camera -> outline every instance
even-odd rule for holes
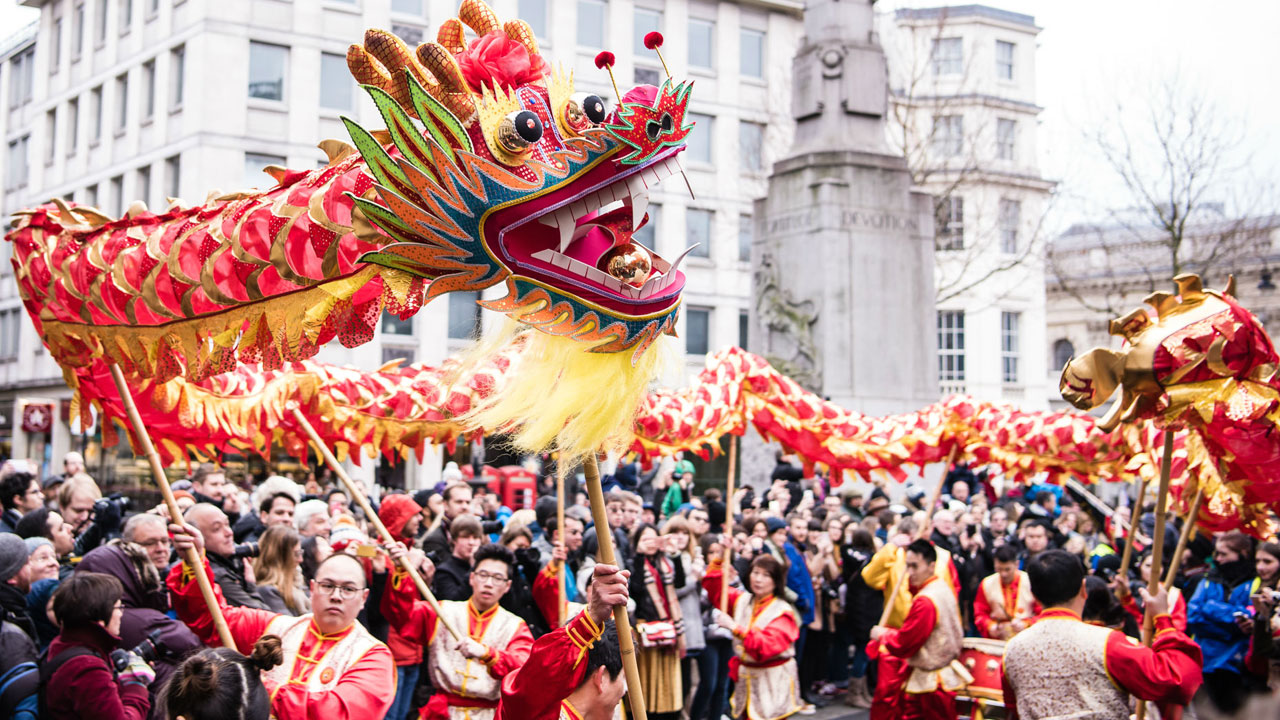
[[[233,558],[255,558],[259,556],[260,552],[260,548],[258,542],[246,542],[235,546],[233,552]]]
[[[172,653],[163,640],[164,629],[156,629],[131,650],[116,649],[111,652],[111,660],[116,673],[122,672],[128,665],[130,653],[137,655],[150,665],[154,665],[159,659],[168,659]]]

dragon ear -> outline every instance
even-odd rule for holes
[[[419,46],[417,52],[418,58],[439,82],[439,99],[458,119],[464,122],[475,112],[475,103],[457,61],[445,46],[437,43],[428,42]]]
[[[458,18],[475,32],[477,36],[482,37],[492,32],[502,29],[501,23],[492,9],[482,0],[463,0],[458,12]]]
[[[442,23],[437,35],[437,43],[445,48],[452,54],[460,53],[466,49],[465,33],[462,24],[457,18],[449,18]]]
[[[503,29],[505,33],[508,37],[524,46],[528,51],[530,55],[534,55],[538,53],[538,46],[534,33],[529,25],[525,21],[517,19],[508,21],[504,24]]]

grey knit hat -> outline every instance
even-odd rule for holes
[[[37,536],[33,537],[27,538],[24,541],[27,549],[28,555],[35,552],[40,546],[45,545],[53,546],[52,542],[48,539],[42,536]]]
[[[27,562],[29,555],[27,544],[23,539],[13,533],[0,533],[0,582],[6,582],[20,571]]]

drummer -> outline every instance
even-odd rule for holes
[[[1018,553],[1015,547],[1007,544],[996,549],[994,556],[996,572],[982,580],[974,601],[974,622],[980,634],[986,638],[1007,640],[1030,625],[1041,608],[1031,592],[1030,583],[1025,572],[1018,569]]]

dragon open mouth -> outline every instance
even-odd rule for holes
[[[649,193],[665,179],[682,171],[676,156],[682,146],[638,167],[607,161],[599,163],[571,183],[544,196],[499,211],[485,224],[499,228],[496,246],[520,275],[564,289],[589,291],[597,301],[635,305],[667,304],[678,300],[685,279],[678,269],[688,250],[672,264],[634,240],[634,234],[648,223]],[[608,260],[624,254],[626,271],[615,268],[612,275]]]

